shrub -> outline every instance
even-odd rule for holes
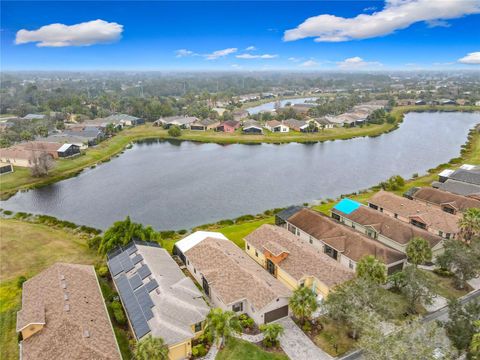
[[[13,212],[9,210],[5,210],[4,213],[6,215],[12,215],[13,213]]]
[[[31,214],[23,212],[19,212],[14,215],[15,220],[16,219],[25,219],[32,215]]]
[[[187,230],[183,229],[181,230],[180,231],[179,229],[178,234],[183,235],[187,233]]]
[[[163,239],[170,239],[174,237],[175,233],[175,231],[161,231],[160,233],[160,237]]]
[[[251,318],[247,316],[246,315],[243,319],[241,318],[240,317],[240,321],[242,328],[246,329],[246,328],[250,329],[253,328],[254,324],[254,320]],[[243,313],[242,315],[244,315]]]
[[[448,269],[436,268],[432,271],[436,274],[443,277],[453,277],[454,274],[450,271]]]
[[[310,322],[307,321],[303,324],[302,329],[305,332],[310,332],[312,330],[312,326],[311,326]]]
[[[101,277],[105,277],[109,274],[109,270],[107,266],[104,265],[104,266],[99,267],[98,271],[97,271],[99,276]]]
[[[99,246],[102,239],[101,236],[96,236],[87,240],[87,244],[90,249],[98,249]]]
[[[28,280],[27,279],[25,276],[19,276],[17,279],[16,284],[18,288],[22,288],[23,283]]]
[[[237,223],[240,222],[247,221],[255,219],[256,218],[252,215],[245,215],[241,216],[235,219],[236,224]]]
[[[207,353],[207,351],[204,345],[203,344],[199,344],[192,347],[192,353],[193,357],[202,357],[206,355]]]
[[[122,325],[126,324],[126,319],[121,303],[117,301],[113,301],[111,304],[111,308],[113,312],[114,316],[115,319],[118,324]]]
[[[227,220],[222,220],[217,222],[217,225],[224,226],[233,225],[234,223],[234,221],[229,219]]]
[[[173,137],[177,137],[181,136],[181,129],[177,126],[171,126],[168,130],[168,135]]]
[[[418,178],[419,174],[418,173],[414,173],[412,176],[412,178]]]

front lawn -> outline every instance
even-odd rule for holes
[[[428,277],[430,279],[433,286],[433,291],[439,295],[447,299],[458,298],[467,294],[471,289],[468,285],[465,289],[461,290],[455,288],[454,281],[453,277],[440,276],[431,271],[425,271],[424,272]]]
[[[225,347],[217,353],[216,360],[283,360],[288,360],[288,357],[286,355],[278,353],[272,353],[262,350],[259,346],[240,339],[232,338],[227,343]]]

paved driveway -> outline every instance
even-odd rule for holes
[[[291,360],[329,360],[334,359],[315,345],[293,321],[290,317],[289,317],[276,321],[284,326],[284,334],[280,338],[281,347]]]

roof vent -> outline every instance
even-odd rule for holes
[[[69,297],[67,293],[64,293],[64,300],[69,300]]]
[[[61,285],[64,290],[65,288],[66,290],[67,286],[66,282],[62,282],[62,283]]]
[[[88,330],[84,330],[83,335],[85,338],[89,338],[90,336],[90,334]]]
[[[69,304],[65,304],[64,307],[64,311],[69,312],[70,311],[70,307]]]
[[[62,273],[60,276],[60,280],[65,280],[65,277]]]

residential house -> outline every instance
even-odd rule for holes
[[[415,187],[403,195],[410,199],[434,206],[438,207],[444,211],[452,214],[456,214],[464,211],[470,208],[480,208],[480,199],[454,194],[442,190],[426,187],[421,188]]]
[[[332,129],[334,126],[334,124],[325,117],[321,117],[319,118],[315,118],[314,120],[320,129]]]
[[[371,255],[378,259],[386,265],[389,274],[402,269],[406,261],[406,257],[403,253],[366,236],[346,226],[327,216],[307,208],[301,208],[292,214],[284,221],[277,217],[276,222],[301,239],[302,239],[334,259],[344,266],[353,270],[356,270],[356,265],[363,257]]]
[[[27,115],[23,117],[23,119],[28,120],[41,120],[46,118],[46,115],[42,114],[27,114]]]
[[[1,175],[13,172],[13,165],[9,163],[0,162],[0,175]]]
[[[237,246],[220,233],[196,232],[176,243],[174,251],[185,263],[189,271],[201,286],[210,299],[214,306],[240,313],[246,313],[258,324],[264,324],[288,316],[289,312],[288,301],[292,292],[278,280],[274,278]]]
[[[420,100],[415,101],[415,105],[419,106],[421,105],[425,105],[427,104],[426,101],[420,99]]]
[[[221,123],[217,120],[208,118],[207,119],[199,120],[195,122],[190,125],[190,129],[193,130],[202,131],[213,130]]]
[[[80,148],[78,145],[70,144],[63,144],[57,151],[59,157],[61,158],[65,158],[73,156],[80,154]]]
[[[268,130],[272,132],[275,132],[286,133],[290,130],[288,126],[282,122],[276,120],[272,120],[266,122],[264,127]]]
[[[232,114],[235,121],[240,121],[248,117],[249,115],[248,111],[244,110],[234,110]]]
[[[400,99],[396,100],[396,105],[399,106],[406,106],[415,105],[415,100],[413,99]]]
[[[248,255],[292,291],[303,286],[310,288],[316,294],[319,299],[325,298],[331,289],[340,284],[353,278],[354,272],[340,264],[319,250],[282,227],[265,224],[245,237],[245,249]]]
[[[106,135],[103,127],[97,126],[87,126],[83,125],[79,126],[69,126],[61,133],[68,136],[74,136],[81,140],[85,144],[88,146],[93,146],[98,144],[105,139]]]
[[[242,133],[247,134],[263,134],[263,130],[262,127],[259,122],[258,122],[254,120],[246,120],[243,122]]]
[[[461,216],[446,213],[439,208],[405,198],[386,191],[381,190],[368,200],[368,206],[387,215],[426,230],[434,234],[447,239],[454,238],[459,231],[458,223]]]
[[[21,310],[17,312],[16,331],[22,335],[19,350],[21,360],[81,359],[120,360],[121,356],[95,271],[93,266],[61,263],[56,263],[22,284],[22,299]]]
[[[429,244],[434,258],[438,255],[443,252],[443,240],[440,236],[436,235],[412,225],[401,221],[384,214],[350,199],[344,198],[334,206],[331,212],[331,217],[342,223],[386,245],[403,253],[406,253],[406,248],[411,239],[415,237],[420,237],[426,240]]]
[[[106,118],[103,119],[104,123],[112,123],[118,125],[122,127],[129,126],[135,126],[140,125],[145,123],[144,119],[133,116],[126,114],[114,114],[116,115],[111,115]]]
[[[59,155],[58,151],[64,144],[52,142],[33,141],[31,142],[21,143],[8,148],[4,148],[0,149],[0,161],[6,163],[22,167],[29,167],[33,165],[36,157],[42,153],[48,153],[53,159],[57,159]]]
[[[182,129],[190,129],[191,125],[199,121],[200,120],[196,117],[184,116],[170,116],[172,117],[161,118],[155,121],[153,125],[156,126],[162,126],[166,128],[170,128],[172,126],[177,126]]]
[[[216,127],[216,131],[230,133],[234,133],[236,129],[238,129],[240,126],[240,122],[235,120],[228,120],[221,123]]]
[[[431,184],[433,188],[439,189],[450,193],[455,194],[472,197],[475,198],[480,199],[480,185],[477,185],[451,179],[447,179],[446,181],[442,182],[435,181]]]
[[[284,120],[283,123],[289,127],[291,129],[295,131],[301,132],[305,130],[308,126],[308,125],[306,122],[306,121],[289,118],[291,119]]]
[[[463,164],[459,169],[455,170],[447,169],[442,171],[439,175],[439,181],[444,182],[448,180],[453,180],[457,181],[476,185],[480,185],[480,166],[471,165],[467,164]]]
[[[133,241],[126,246],[119,248],[109,253],[107,263],[115,285],[126,312],[129,323],[137,340],[140,340],[149,335],[162,338],[169,347],[169,360],[188,359],[192,353],[192,341],[200,336],[203,332],[209,308],[203,299],[202,294],[196,287],[193,281],[183,273],[168,252],[156,243]]]

